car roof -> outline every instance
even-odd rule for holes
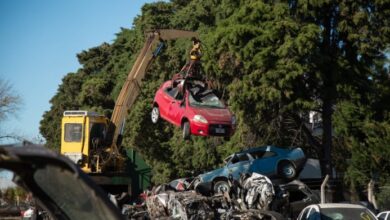
[[[268,150],[285,151],[290,149],[278,147],[270,145],[265,145],[267,146],[262,146],[249,148],[241,151],[237,153],[248,153],[257,151],[262,150]]]
[[[367,208],[363,206],[358,204],[341,203],[325,203],[321,204],[315,204],[320,208]]]

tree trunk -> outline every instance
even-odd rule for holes
[[[323,107],[322,111],[323,111],[322,117],[323,121],[323,135],[322,139],[323,145],[323,156],[322,160],[323,160],[322,172],[324,176],[328,174],[332,179],[332,172],[331,156],[332,152],[332,104],[331,100],[327,99],[323,99]]]

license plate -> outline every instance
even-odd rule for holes
[[[223,128],[215,128],[215,132],[220,134],[224,134],[225,133],[225,129]]]

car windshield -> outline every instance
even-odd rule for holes
[[[356,220],[360,219],[365,220],[372,220],[376,219],[367,209],[361,208],[325,208],[321,209],[321,220]]]
[[[202,96],[202,94],[193,96],[190,92],[189,98],[189,102],[190,106],[197,107],[214,108],[218,108],[222,109],[226,107],[225,106],[219,99],[215,94],[211,93],[205,94],[207,95]]]
[[[73,173],[68,170],[55,166],[48,165],[36,170],[33,177],[36,183],[69,219],[114,219],[110,211],[100,198],[95,195],[94,191],[87,186],[82,180]]]
[[[234,155],[231,155],[223,160],[224,164],[227,164],[233,156]]]

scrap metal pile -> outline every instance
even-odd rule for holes
[[[281,215],[273,211],[269,211],[269,207],[275,196],[275,191],[271,181],[267,177],[256,173],[251,174],[243,174],[238,181],[231,179],[229,180],[230,190],[209,196],[199,189],[196,179],[189,183],[184,183],[185,187],[180,184],[180,189],[167,184],[159,186],[149,192],[145,202],[137,208],[133,206],[127,206],[124,209],[129,219],[223,219],[284,219]]]

